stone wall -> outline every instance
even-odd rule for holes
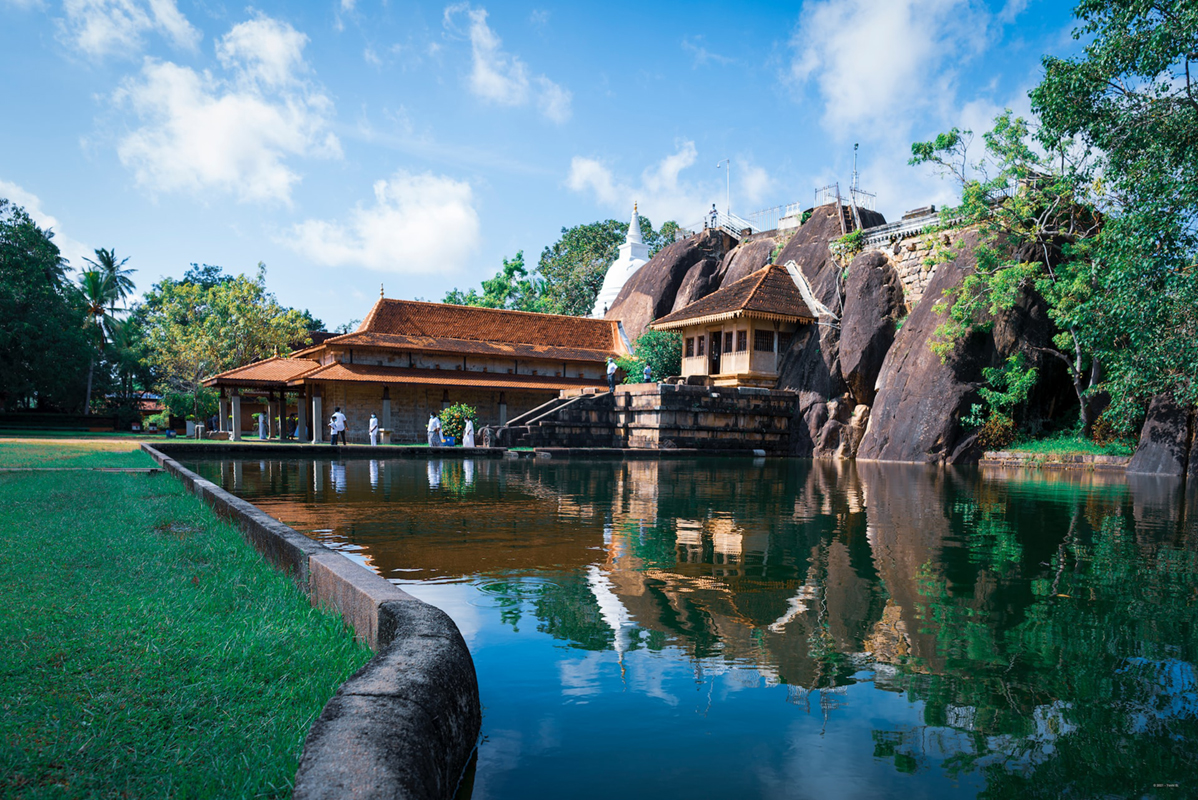
[[[563,407],[550,417],[527,428],[517,429],[520,439],[516,444],[538,447],[606,447],[640,449],[680,449],[729,450],[759,449],[774,453],[787,452],[796,396],[793,392],[752,388],[712,387],[650,383],[618,386],[614,397],[589,390],[562,393],[564,398],[594,396]]]
[[[871,248],[883,253],[901,279],[906,306],[910,309],[920,302],[936,271],[936,265],[942,258],[937,257],[937,247],[942,247],[950,241],[947,233],[932,233],[907,236],[886,244]]]

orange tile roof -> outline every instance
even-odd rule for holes
[[[651,323],[653,329],[666,329],[682,327],[687,324],[700,324],[741,316],[750,316],[797,321],[814,321],[814,315],[806,305],[792,279],[783,266],[771,264],[749,275]]]
[[[319,366],[318,362],[309,359],[289,358],[277,356],[220,373],[204,380],[204,385],[209,387],[218,385],[237,386],[245,386],[280,385],[298,376]]]
[[[323,381],[380,383],[385,384],[422,384],[440,386],[454,386],[503,389],[559,390],[568,388],[604,386],[606,381],[563,377],[436,369],[387,367],[375,365],[332,363],[292,379],[290,385],[297,385]]]
[[[594,362],[604,360],[616,351],[575,348],[540,344],[513,343],[502,341],[485,341],[443,337],[357,332],[338,337],[332,344],[341,347],[373,347],[402,350],[488,356],[503,358],[540,358],[558,361]]]
[[[477,352],[463,348],[483,346],[506,348],[505,354],[581,360],[604,360],[608,355],[624,353],[624,347],[615,321],[608,320],[381,298],[375,304],[356,332],[327,340],[329,345],[377,343],[381,346],[392,346],[386,337],[403,337],[406,343],[398,346],[454,352]]]

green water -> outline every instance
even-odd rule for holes
[[[814,464],[809,461],[712,459],[656,462],[395,460],[198,462],[196,470],[450,613],[468,641],[478,669],[484,712],[483,739],[461,797],[707,798],[1198,797],[1198,494],[1169,481],[1013,472],[999,476],[908,466]]]

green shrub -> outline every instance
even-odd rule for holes
[[[477,425],[478,420],[477,409],[464,403],[457,403],[446,408],[440,413],[441,428],[444,436],[453,438],[456,442],[460,443],[465,429],[466,421],[471,419]]]

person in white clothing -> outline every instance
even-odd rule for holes
[[[462,444],[463,447],[475,447],[475,433],[473,421],[469,419],[467,419],[464,430]]]
[[[347,418],[341,411],[340,407],[336,407],[332,418],[335,427],[334,432],[334,440],[338,433],[340,436],[342,446],[347,444],[346,437],[346,426]]]
[[[615,384],[615,378],[617,367],[615,360],[609,356],[607,360],[607,366],[606,371],[609,388],[609,391],[614,394]]]
[[[368,429],[370,442],[371,446],[377,446],[378,442],[379,428],[379,422],[375,414],[372,413],[370,417]]]
[[[430,414],[430,418],[427,425],[428,441],[428,446],[441,446],[442,442],[440,433],[441,429],[440,421],[435,414]]]

